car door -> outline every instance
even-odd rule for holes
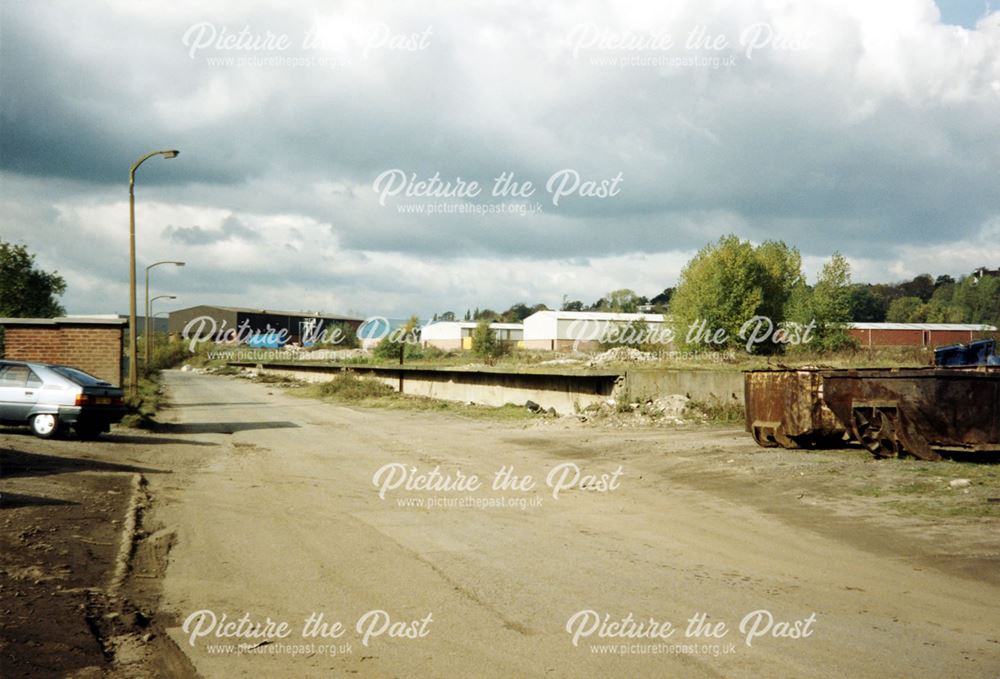
[[[38,388],[42,383],[26,365],[8,364],[0,367],[0,419],[8,421],[20,422],[26,420],[29,412],[38,398]],[[33,383],[29,388],[29,381]]]

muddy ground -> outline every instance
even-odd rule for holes
[[[174,401],[157,433],[116,432],[101,442],[40,441],[17,429],[0,429],[2,461],[0,655],[5,676],[664,676],[995,677],[1000,671],[1000,575],[1000,465],[873,459],[858,449],[814,452],[759,449],[738,428],[692,425],[643,429],[556,419],[491,423],[447,414],[348,408],[287,396],[277,387],[215,376],[168,373],[165,379]],[[742,646],[731,656],[597,656],[567,639],[567,616],[583,608],[680,620],[698,609],[733,623],[745,611],[764,607],[788,615],[818,614],[816,637]],[[203,638],[192,645],[180,627],[191,612],[203,609],[298,620],[319,609],[343,620],[377,607],[410,617],[433,612],[434,632],[420,640],[385,639],[332,657],[210,653]],[[555,499],[540,491],[527,494],[541,504],[525,510],[413,509],[377,497],[372,472],[393,461],[487,476],[502,463],[539,476],[563,461],[601,472],[623,466],[622,487],[606,494],[576,488]]]

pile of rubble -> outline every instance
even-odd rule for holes
[[[686,424],[704,419],[703,417],[689,408],[690,400],[686,395],[672,394],[641,402],[626,403],[611,399],[587,406],[579,416],[580,421],[598,423],[625,428],[630,427],[645,427],[662,425],[673,426]]]

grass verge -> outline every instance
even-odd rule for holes
[[[910,459],[893,459],[867,463],[864,476],[856,475],[843,479],[842,488],[855,496],[875,499],[878,504],[898,515],[930,519],[942,519],[954,517],[1000,518],[1000,467],[988,462],[963,462],[945,461],[929,463]],[[952,482],[960,479],[959,486],[951,486]]]
[[[735,399],[724,400],[713,395],[705,400],[691,400],[688,404],[686,409],[687,413],[692,414],[707,422],[723,424],[742,424],[746,418],[744,405]]]
[[[158,411],[166,405],[166,396],[159,381],[160,377],[158,372],[153,372],[139,379],[139,389],[137,398],[126,398],[126,405],[129,411],[120,423],[124,426],[132,428],[151,429],[155,424],[155,417]]]
[[[360,377],[349,371],[338,374],[330,381],[305,385],[293,383],[287,390],[289,394],[305,398],[312,398],[334,403],[363,407],[413,411],[445,413],[479,419],[508,422],[535,419],[539,417],[523,406],[510,404],[498,407],[461,403],[399,393],[387,384],[371,377]]]

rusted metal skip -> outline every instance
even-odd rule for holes
[[[953,450],[977,452],[1000,451],[1000,367],[980,366],[956,368],[829,369],[818,368],[745,371],[746,428],[759,445],[790,448],[841,445],[848,439],[858,442],[878,457],[894,457],[906,454],[929,460],[941,459],[940,451]]]

